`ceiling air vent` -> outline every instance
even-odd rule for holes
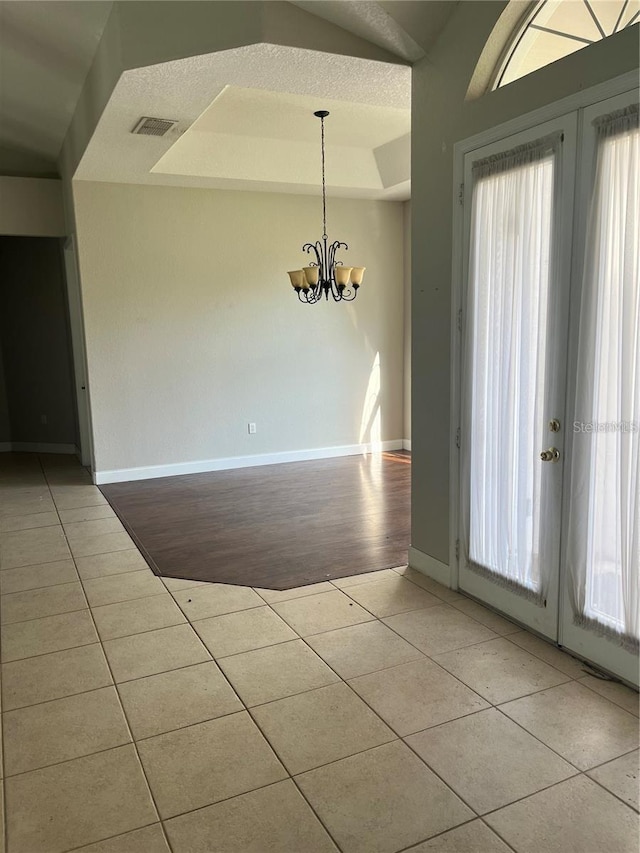
[[[131,132],[135,134],[148,135],[161,137],[178,124],[177,120],[170,120],[151,117],[142,117]]]

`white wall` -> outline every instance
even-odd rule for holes
[[[57,237],[64,236],[66,232],[62,198],[62,184],[61,180],[9,177],[0,177],[0,235],[44,237]]]
[[[106,481],[109,471],[357,444],[373,440],[398,441],[403,438],[403,211],[402,203],[329,199],[328,212],[329,236],[349,242],[343,261],[368,267],[358,299],[352,304],[300,305],[285,273],[304,264],[302,244],[321,235],[321,205],[318,197],[109,184],[75,181],[74,196],[85,325],[96,466],[99,479]],[[246,424],[256,422],[258,433],[249,436]]]

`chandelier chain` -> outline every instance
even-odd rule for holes
[[[323,206],[323,239],[327,240],[326,213],[326,197],[325,174],[325,143],[324,120],[324,116],[321,116],[321,142],[322,164],[322,184]]]

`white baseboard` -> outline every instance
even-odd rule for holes
[[[317,460],[321,459],[403,449],[403,439],[354,445],[340,446],[237,457],[230,457],[192,462],[111,470],[96,470],[93,475],[95,485],[191,474],[300,461]]]
[[[407,451],[411,451],[411,439],[403,439],[402,444],[402,449],[403,449]]]
[[[76,446],[72,444],[44,443],[26,442],[4,442],[0,444],[0,452],[26,452],[41,453],[64,454],[77,454],[78,451]]]
[[[417,549],[411,546],[408,553],[408,566],[416,570],[451,589],[451,573],[449,565],[444,563]]]

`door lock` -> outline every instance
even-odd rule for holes
[[[560,431],[561,427],[560,421],[558,419],[554,418],[554,419],[550,420],[548,425],[551,432],[556,433]]]
[[[553,447],[540,453],[540,457],[543,462],[557,462],[560,457],[560,453],[558,449]]]

